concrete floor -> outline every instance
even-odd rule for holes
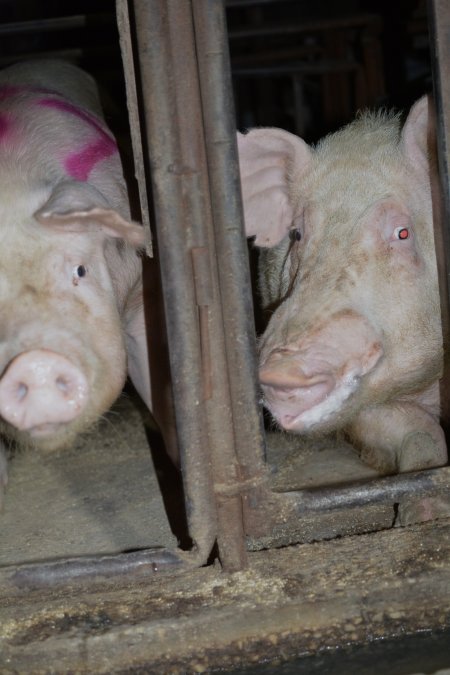
[[[127,575],[109,580],[93,578],[88,582],[74,578],[57,587],[39,588],[16,585],[7,572],[0,590],[0,673],[192,673],[246,669],[253,664],[273,664],[265,672],[274,674],[286,659],[297,672],[308,672],[308,663],[299,671],[298,656],[324,654],[327,650],[374,644],[389,638],[450,629],[450,518],[434,522],[309,544],[249,553],[249,569],[226,575],[217,564],[176,573],[144,571],[143,576]],[[10,464],[10,479],[0,520],[0,566],[93,554],[117,553],[158,546],[174,549],[184,532],[178,474],[158,449],[158,440],[137,400],[125,395],[108,415],[68,451],[58,454],[19,453]],[[267,434],[268,461],[274,489],[285,490],[332,484],[375,475],[359,461],[352,447],[326,439],[310,444],[288,434]],[[446,658],[429,662],[426,648],[424,664],[433,669],[449,664]]]
[[[17,454],[9,464],[9,482],[0,519],[0,565],[5,565],[92,554],[114,553],[159,546],[171,549],[185,536],[179,476],[158,446],[158,438],[151,426],[151,420],[133,396],[126,394],[93,430],[83,436],[70,450],[49,454],[26,451]],[[274,489],[282,491],[336,483],[377,475],[374,471],[362,464],[351,446],[327,440],[306,442],[297,437],[279,433],[269,433],[267,437],[268,457]],[[161,495],[159,482],[163,484],[164,500]]]
[[[172,547],[177,543],[168,522],[141,414],[139,410],[130,398],[123,397],[92,431],[78,440],[74,447],[61,453],[45,454],[29,451],[20,452],[10,461],[8,486],[0,519],[0,565],[28,562],[67,556],[80,556],[92,553],[113,553],[155,546]]]

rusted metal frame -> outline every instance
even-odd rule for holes
[[[206,561],[219,530],[227,543],[221,545],[221,561],[227,570],[242,568],[247,563],[242,521],[242,505],[239,495],[231,496],[216,506],[212,488],[212,470],[222,484],[238,476],[237,463],[221,462],[225,475],[221,475],[215,461],[216,457],[228,457],[234,443],[230,396],[224,343],[221,299],[218,287],[216,252],[210,202],[196,52],[190,0],[134,0],[135,21],[144,107],[144,115],[152,182],[156,229],[167,323],[170,358],[189,530],[198,550],[197,564]]]
[[[450,488],[450,467],[355,482],[347,485],[307,489],[296,492],[277,493],[273,492],[268,497],[264,515],[255,526],[248,539],[248,545],[251,550],[276,546],[330,539],[348,534],[361,534],[365,532],[390,529],[396,521],[398,510],[404,505],[414,503],[418,504],[424,499],[436,499],[438,506],[442,498],[442,510],[436,517],[447,517],[449,510],[447,494]]]
[[[246,525],[251,529],[251,511],[260,509],[265,495],[262,487],[265,481],[264,449],[264,436],[257,381],[257,362],[248,254],[244,229],[236,138],[236,128],[225,14],[222,1],[217,0],[196,0],[192,2],[198,59],[204,124],[215,238],[215,253],[219,274],[227,366],[233,418],[234,446],[229,448],[226,454],[221,453],[214,443],[212,449],[215,469],[214,478],[218,502],[220,506],[240,494],[244,497]],[[229,535],[223,529],[219,534],[219,549],[226,550]]]
[[[173,14],[171,3],[164,0],[133,0],[134,16],[146,138],[149,156],[155,224],[165,308],[178,438],[183,475],[189,531],[194,543],[193,557],[198,564],[206,562],[216,538],[215,509],[208,448],[208,431],[204,403],[201,345],[198,322],[198,310],[191,249],[207,246],[202,220],[204,205],[201,181],[202,159],[199,144],[199,119],[195,117],[195,70],[192,64],[194,46],[186,29],[186,1],[178,2],[178,10]]]
[[[447,0],[428,0],[428,10],[430,37],[430,48],[433,76],[437,131],[437,144],[440,179],[441,195],[435,195],[434,204],[435,240],[441,298],[441,309],[444,344],[444,375],[441,382],[441,401],[442,415],[447,434],[447,443],[450,426],[450,314],[449,306],[450,288],[450,6]]]
[[[103,555],[64,559],[42,563],[5,566],[0,568],[0,590],[28,591],[34,589],[52,587],[68,584],[72,586],[76,583],[98,582],[114,578],[139,579],[146,578],[165,571],[175,571],[184,569],[183,560],[174,552],[163,549],[150,549],[143,551],[139,551],[114,555]]]
[[[297,512],[317,512],[341,508],[347,508],[362,507],[369,504],[380,503],[392,504],[401,502],[401,500],[412,495],[416,498],[431,496],[436,493],[446,491],[450,486],[450,471],[446,469],[434,469],[406,474],[402,474],[363,481],[358,481],[346,486],[336,487],[305,489],[295,494],[296,508]]]
[[[116,12],[120,46],[124,70],[128,113],[136,180],[138,184],[141,215],[143,225],[147,233],[146,240],[146,252],[151,258],[153,254],[148,198],[146,186],[146,177],[143,153],[143,146],[140,123],[139,108],[136,84],[136,78],[129,12],[127,0],[116,0]]]

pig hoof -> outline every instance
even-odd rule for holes
[[[423,432],[411,432],[405,436],[401,447],[398,460],[398,471],[403,472],[427,469],[442,465],[445,461],[441,463],[441,452],[439,447],[429,433]]]

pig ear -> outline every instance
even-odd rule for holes
[[[403,149],[405,155],[415,169],[421,173],[429,173],[430,160],[434,161],[435,154],[436,138],[435,117],[432,102],[429,97],[424,96],[413,105],[403,128],[401,136],[401,142]]]
[[[292,225],[294,214],[289,188],[291,179],[298,179],[310,162],[311,152],[306,143],[298,137],[283,130],[270,128],[253,129],[245,135],[238,133],[238,147],[246,234],[247,238],[256,235],[255,244],[262,247],[271,247],[279,243],[287,234]]]
[[[145,230],[141,225],[124,219],[118,212],[110,207],[103,195],[90,184],[73,181],[68,181],[59,184],[55,187],[46,203],[34,214],[34,218],[42,225],[53,228],[60,228],[67,232],[85,232],[88,227],[112,237],[123,239],[133,246],[140,247],[145,244]]]

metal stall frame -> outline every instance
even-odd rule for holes
[[[154,204],[155,225],[162,277],[177,420],[190,532],[196,545],[197,560],[206,560],[215,531],[221,561],[226,570],[240,569],[246,565],[245,549],[258,549],[389,528],[402,522],[396,517],[400,506],[409,507],[425,497],[442,501],[442,515],[448,515],[449,467],[332,487],[283,493],[272,492],[264,459],[264,442],[258,405],[254,332],[247,251],[245,244],[235,136],[235,122],[224,8],[221,0],[154,1],[134,0],[133,6],[144,121]],[[447,287],[442,284],[444,334],[448,316]],[[430,4],[442,19],[445,7],[436,0]],[[439,110],[444,109],[437,76]],[[441,53],[436,64],[445,64],[445,54]]]
[[[130,107],[134,102],[132,62],[140,85],[144,144],[148,149],[154,219],[164,301],[177,428],[189,528],[194,547],[186,557],[198,564],[206,562],[217,539],[222,563],[227,570],[241,569],[246,563],[242,494],[263,477],[263,428],[257,400],[255,343],[251,290],[240,199],[235,124],[224,10],[222,2],[163,0],[130,2],[131,21],[127,21],[125,1],[117,4]]]
[[[161,571],[178,572],[206,564],[216,543],[223,568],[227,571],[243,569],[247,563],[247,551],[392,528],[399,505],[413,504],[424,497],[448,500],[450,475],[448,467],[344,485],[281,493],[272,490],[264,456],[264,436],[258,396],[256,353],[248,257],[244,234],[225,15],[222,0],[123,0],[117,0],[117,13],[125,71],[137,176],[139,181],[144,225],[154,224],[163,287],[175,405],[189,532],[193,542],[191,551],[157,549],[107,556],[94,556],[0,569],[0,584],[16,588],[44,587],[84,580],[126,575],[128,579],[142,579]],[[443,0],[430,0],[430,21],[434,39],[441,170],[448,214],[448,139],[450,107],[450,88],[443,74],[450,59],[450,13]],[[448,323],[446,292],[449,279],[442,251],[450,251],[447,228],[443,226],[442,247],[436,237],[442,287],[444,332]],[[146,186],[151,176],[152,207],[148,209]]]

